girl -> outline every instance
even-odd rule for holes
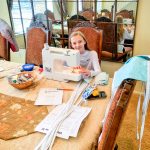
[[[123,17],[121,15],[117,15],[119,16],[116,16],[116,22],[118,23],[117,28],[117,32],[118,48],[118,52],[122,52],[124,48],[125,52],[127,51],[131,51],[133,46],[134,29],[134,26],[130,24],[126,25],[123,24]],[[130,44],[129,46],[127,42],[126,44],[125,42],[126,41],[131,41],[129,44]],[[126,46],[124,45],[127,44],[128,45]]]
[[[93,51],[90,51],[87,45],[87,42],[85,37],[83,33],[79,31],[75,31],[77,32],[72,32],[72,33],[69,38],[69,40],[71,48],[76,49],[74,50],[79,50],[80,54],[80,66],[75,68],[81,69],[80,70],[80,72],[83,76],[83,78],[93,77],[94,76],[101,72],[101,69],[99,63],[98,57],[96,51],[92,50]]]

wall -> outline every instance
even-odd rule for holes
[[[134,55],[140,55],[144,54],[146,55],[150,55],[150,21],[149,17],[150,11],[150,1],[148,0],[139,0],[138,11],[137,18],[136,29],[135,40],[134,51]]]
[[[8,12],[7,4],[6,0],[0,0],[0,12],[1,10],[0,14],[0,18],[4,20],[10,25],[9,13]]]

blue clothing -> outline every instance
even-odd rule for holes
[[[117,88],[121,83],[124,79],[128,79],[129,78],[142,81],[146,82],[147,80],[147,61],[150,60],[149,56],[145,56],[147,55],[143,56],[136,56],[129,59],[119,70],[115,72],[113,83],[113,87],[111,88]]]

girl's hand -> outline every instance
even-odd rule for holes
[[[71,68],[73,69],[72,72],[75,73],[80,73],[80,71],[82,67],[80,66],[76,66]]]
[[[82,67],[80,66],[74,66],[73,69],[82,69]]]
[[[80,66],[75,66],[77,67],[73,67],[75,73],[76,72],[81,73],[83,76],[83,78],[87,78],[91,76],[91,72],[88,70]]]
[[[87,78],[91,76],[91,72],[89,70],[85,69],[81,69],[80,72],[83,76],[83,78]]]

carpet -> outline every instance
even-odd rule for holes
[[[138,150],[139,141],[137,140],[136,139],[136,112],[138,99],[138,95],[137,94],[133,94],[131,98],[127,109],[125,115],[123,119],[119,133],[117,137],[116,143],[118,144],[118,150]],[[143,136],[141,150],[150,150],[150,137],[149,139],[150,131],[150,104],[148,108],[145,124],[145,127]]]
[[[44,118],[48,113],[48,111],[46,107],[44,106],[35,106],[33,101],[31,101],[20,98],[13,97],[2,94],[0,94],[0,139],[7,140],[23,136],[27,135],[34,132],[34,129],[40,121],[44,119]]]

